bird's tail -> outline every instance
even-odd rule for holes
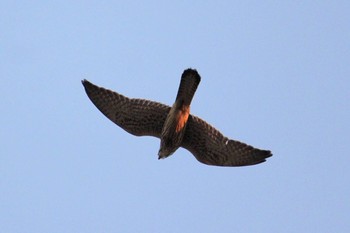
[[[183,73],[181,79],[180,85],[178,91],[176,99],[176,102],[181,101],[184,105],[188,106],[190,105],[196,90],[200,82],[201,78],[197,71],[194,69],[186,69]]]

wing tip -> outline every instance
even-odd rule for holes
[[[88,85],[89,85],[93,84],[86,79],[82,79],[84,80],[81,80],[82,85],[85,87]]]
[[[269,150],[262,150],[263,154],[265,157],[266,158],[268,158],[272,156],[273,155],[271,151]]]
[[[246,164],[249,165],[254,165],[262,163],[267,161],[267,158],[271,157],[273,155],[271,151],[269,150],[258,150],[257,158],[259,158],[250,164]],[[245,166],[247,165],[242,165]]]
[[[86,79],[82,79],[84,80],[81,80],[81,82],[84,88],[86,93],[91,100],[91,93],[97,89],[99,88],[99,87],[95,85]]]

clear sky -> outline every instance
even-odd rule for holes
[[[348,168],[350,161],[350,1],[130,1],[126,3],[115,1],[5,1],[0,2],[0,106],[1,110],[0,147],[0,232],[60,233],[65,232],[314,232],[350,232],[350,173]],[[265,163],[256,166],[236,168],[213,167],[199,163],[188,151],[181,149],[165,160],[158,160],[159,138],[132,136],[105,118],[87,98],[80,81],[84,79],[131,97],[147,98],[171,105],[174,101],[182,72],[189,67],[196,68],[203,78],[192,103],[191,111],[216,127],[226,136],[273,152],[273,156]]]

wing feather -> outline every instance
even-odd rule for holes
[[[152,136],[160,138],[161,131],[165,120],[170,108],[169,106],[157,102],[141,99],[129,98],[115,92],[95,85],[84,79],[82,83],[88,96],[95,106],[108,118],[126,131],[136,136]]]
[[[118,93],[95,85],[84,79],[82,83],[88,96],[95,106],[108,118],[126,131],[136,136],[152,136],[160,138],[163,125],[170,110],[169,106],[156,102],[143,99],[128,98]],[[264,162],[268,157],[272,156],[271,152],[267,150],[261,150],[241,142],[229,139],[223,135],[212,126],[196,116],[190,115],[187,122],[186,131],[181,146],[190,151],[195,156],[197,160],[205,164],[220,166],[243,166],[252,165]]]
[[[195,156],[197,160],[205,164],[220,166],[243,166],[252,165],[264,162],[268,157],[272,156],[271,152],[267,150],[261,150],[241,142],[229,139],[222,134],[212,126],[196,116],[190,115],[187,125],[186,132],[181,146],[188,150]]]

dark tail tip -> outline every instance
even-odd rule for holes
[[[184,71],[182,75],[182,77],[189,76],[194,76],[195,78],[198,82],[199,83],[201,78],[199,74],[196,69],[189,68],[185,70]]]

